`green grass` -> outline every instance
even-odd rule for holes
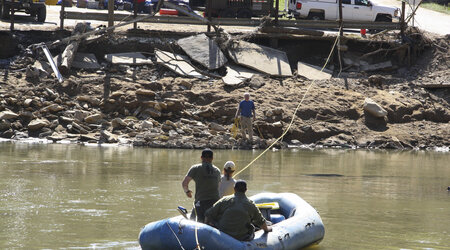
[[[441,5],[434,3],[422,3],[420,6],[424,8],[439,12],[449,15],[450,15],[450,7],[448,6]]]
[[[279,9],[280,11],[284,10],[285,0],[279,0]],[[276,0],[274,0],[274,8],[276,5]]]

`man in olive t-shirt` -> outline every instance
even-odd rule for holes
[[[189,184],[192,179],[195,183],[195,194],[194,207],[191,214],[191,219],[195,219],[196,214],[197,216],[197,221],[202,222],[204,221],[204,215],[205,211],[211,207],[219,198],[219,184],[221,176],[220,170],[212,164],[213,156],[212,150],[208,149],[203,149],[201,157],[203,163],[194,165],[190,168],[182,183],[183,190],[190,199],[192,196],[192,192],[189,188]]]

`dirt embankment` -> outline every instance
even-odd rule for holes
[[[103,63],[103,69],[93,72],[72,70],[63,83],[58,83],[53,75],[33,74],[26,68],[35,63],[35,57],[23,53],[7,68],[0,69],[0,136],[4,138],[20,139],[30,137],[46,138],[55,142],[63,140],[99,143],[131,143],[136,146],[183,148],[265,148],[281,135],[290,123],[297,106],[311,82],[301,76],[280,79],[263,76],[255,76],[237,87],[226,86],[221,80],[200,80],[180,77],[158,64],[139,66],[113,65]],[[277,147],[285,147],[289,145],[306,146],[389,148],[428,148],[450,146],[450,88],[424,88],[419,86],[423,84],[448,84],[450,77],[449,36],[421,40],[422,48],[415,64],[409,68],[402,66],[388,72],[360,72],[350,67],[336,79],[316,81],[309,91],[295,116],[292,127]],[[246,91],[256,103],[257,117],[254,128],[255,141],[252,146],[230,133],[237,105]],[[155,46],[139,42],[131,44],[129,38],[117,37],[109,40],[108,44],[122,44],[115,47],[104,47],[105,43],[93,43],[78,50],[95,53],[101,59],[106,52],[142,51],[152,53]],[[386,117],[377,118],[364,111],[363,105],[366,98],[371,98],[387,111]]]

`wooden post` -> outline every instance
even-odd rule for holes
[[[211,14],[211,12],[212,0],[206,0],[208,1],[207,4],[207,10],[206,8],[208,15],[208,20],[211,21],[212,12]],[[208,33],[212,30],[211,29],[210,21],[207,26],[207,31]]]
[[[114,1],[116,0],[108,0],[108,27],[110,27],[114,25]]]
[[[60,30],[63,30],[64,29],[64,25],[65,11],[65,0],[62,0],[61,3],[60,18]]]
[[[401,18],[400,23],[401,21],[401,34],[402,38],[404,36],[405,26],[406,26],[405,23],[405,3],[406,2],[402,1]]]
[[[279,0],[275,0],[276,2],[275,18],[275,25],[278,25],[279,11]]]
[[[15,0],[12,0],[12,2],[10,10],[10,30],[13,31],[14,29],[14,15],[15,11],[14,8],[14,4]],[[5,7],[4,5],[3,8]]]
[[[80,40],[75,40],[70,42],[61,55],[61,60],[57,60],[61,62],[61,63],[58,62],[58,69],[59,69],[61,73],[65,74],[69,73],[70,68],[74,58],[80,42]],[[85,32],[87,27],[87,23],[83,22],[84,23],[77,23],[72,33],[72,37],[73,36],[79,35]]]
[[[341,51],[341,42],[343,35],[343,22],[342,5],[342,0],[339,0],[339,37],[337,45],[337,51],[336,51],[338,58],[340,70],[341,73],[342,68]]]
[[[343,21],[342,6],[342,0],[339,0],[339,23],[340,31],[339,36],[341,36],[342,38],[343,34],[343,29],[341,28],[343,25]]]
[[[137,7],[137,3],[138,5],[137,0],[135,0],[133,1],[134,13],[134,18],[137,18],[137,8],[138,6]],[[133,25],[133,29],[137,29],[137,22],[134,22]]]

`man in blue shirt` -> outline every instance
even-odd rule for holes
[[[242,100],[239,104],[235,117],[236,118],[240,115],[241,132],[244,140],[246,140],[246,133],[250,134],[249,135],[249,140],[251,144],[253,141],[253,136],[252,119],[254,122],[256,115],[254,102],[250,100],[250,94],[245,92],[244,96],[244,100]]]

